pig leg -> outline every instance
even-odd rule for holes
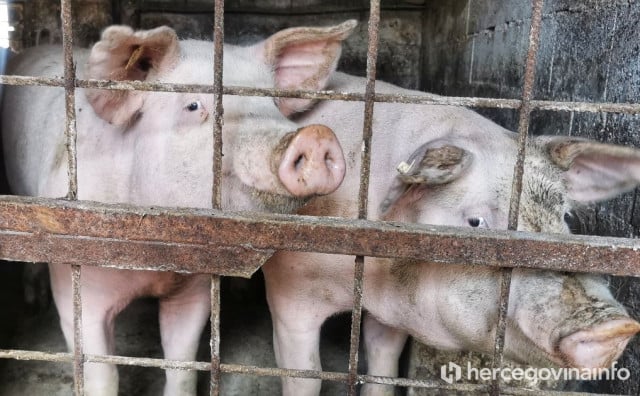
[[[267,289],[267,295],[273,323],[273,338],[275,355],[278,367],[285,368],[316,370],[321,370],[320,354],[319,350],[320,340],[320,330],[322,323],[336,311],[315,301],[311,310],[304,297],[302,303],[300,297],[285,295],[286,288],[282,287],[277,290]],[[282,377],[282,396],[318,396],[321,386],[321,380]]]
[[[274,349],[278,366],[282,368],[289,368],[315,370],[321,370],[321,365],[319,351],[321,321],[313,323],[299,318],[293,323],[285,323],[279,319],[275,319],[273,324],[274,332]],[[282,377],[282,396],[304,395],[315,396],[319,394],[322,380]]]
[[[370,314],[366,312],[363,323],[363,332],[366,358],[367,362],[369,375],[396,377],[398,376],[398,361],[408,336],[406,332],[396,329],[390,327],[381,323]],[[362,396],[394,396],[394,387],[387,385],[364,384],[362,391]]]
[[[127,304],[118,304],[118,296],[107,293],[88,293],[83,289],[82,294],[82,303],[83,353],[88,354],[113,354],[114,348],[114,319],[120,308]],[[52,293],[59,313],[62,330],[69,350],[73,350],[74,327],[73,322],[73,301],[71,275],[71,266],[62,264],[50,264]],[[86,396],[116,396],[118,391],[118,375],[117,368],[113,365],[94,363],[85,363],[84,368],[84,390]]]
[[[209,318],[210,310],[210,277],[198,275],[187,278],[184,287],[175,293],[160,300],[159,317],[162,345],[165,358],[170,360],[187,361],[193,361],[196,357],[201,334]],[[184,370],[166,370],[166,383],[164,389],[164,396],[191,396],[196,395],[197,381],[197,372]]]
[[[97,314],[94,313],[88,314],[87,310],[83,309],[83,340],[85,353],[90,354],[99,354],[110,355],[114,354],[114,318],[109,316],[104,312]],[[86,363],[84,367],[84,388],[86,396],[98,396],[117,395],[118,391],[118,373],[116,365],[95,363]],[[71,324],[71,337],[73,333],[72,322]],[[67,338],[67,331],[65,331],[65,338]]]

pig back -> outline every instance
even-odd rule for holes
[[[60,87],[20,86],[6,86],[2,106],[2,131],[4,154],[10,187],[14,193],[22,195],[42,195],[44,186],[51,180],[54,173],[61,173],[66,179],[66,160],[64,131],[65,125],[64,89]],[[7,74],[44,77],[63,77],[63,58],[61,46],[42,46],[30,49],[11,60]],[[76,51],[74,60],[76,64],[83,64],[86,57],[86,51]],[[65,183],[62,179],[59,195],[64,195]],[[79,91],[75,97],[83,97]],[[50,191],[53,196],[58,191]]]

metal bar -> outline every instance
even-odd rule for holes
[[[476,97],[456,97],[440,96],[428,93],[411,95],[375,93],[374,102],[387,103],[406,103],[428,105],[442,105],[465,106],[477,108],[487,108],[520,109],[522,100],[516,99],[488,98]],[[289,90],[271,88],[258,88],[235,86],[224,86],[223,95],[273,97],[282,97],[323,100],[365,101],[365,93],[353,93],[329,91]],[[214,93],[214,88],[209,85],[167,83],[136,81],[82,80],[77,79],[75,83],[77,88],[83,88],[148,91],[190,93]],[[529,103],[532,110],[598,113],[605,112],[632,114],[640,114],[640,103],[616,103],[606,102],[598,103],[567,101],[533,100]],[[58,78],[0,75],[0,84],[13,85],[63,87],[64,79]]]
[[[536,268],[565,271],[604,273],[619,275],[640,276],[640,240],[636,239],[560,234],[546,234],[496,230],[485,230],[403,223],[259,213],[227,213],[209,209],[150,208],[79,201],[75,202],[29,197],[0,196],[0,259],[36,262],[52,261],[73,264],[82,264],[133,269],[148,269],[184,272],[216,273],[221,275],[248,276],[258,267],[261,255],[269,257],[273,249],[397,258],[407,258],[441,263]],[[246,259],[253,269],[247,270],[240,262]],[[225,264],[225,253],[230,263]]]
[[[68,190],[66,198],[70,200],[76,200],[78,195],[77,158],[77,137],[75,103],[75,81],[76,75],[73,54],[73,28],[72,7],[71,0],[61,0],[62,40],[64,63],[65,116],[65,132],[68,167]],[[73,344],[73,353],[74,395],[79,396],[84,396],[84,373],[82,322],[82,308],[80,292],[81,270],[80,265],[72,265],[73,323],[74,327]]]
[[[358,382],[358,360],[361,329],[362,307],[363,282],[364,270],[364,256],[358,256],[355,258],[354,269],[353,300],[353,307],[351,313],[350,343],[349,352],[348,374],[347,389],[347,395],[352,396],[356,396],[356,389]]]
[[[66,122],[65,129],[66,145],[68,161],[68,173],[69,181],[67,198],[73,200],[77,198],[78,189],[77,182],[77,155],[76,142],[77,138],[75,106],[75,67],[73,59],[73,36],[72,19],[71,0],[61,0],[62,26],[62,40],[64,59],[64,78],[65,98]]]
[[[45,361],[49,362],[66,363],[73,363],[73,355],[70,353],[55,353],[36,351],[18,350],[14,350],[0,349],[0,359],[30,360]]]
[[[224,112],[223,103],[223,60],[224,20],[224,2],[220,0],[215,0],[214,28],[214,59],[213,63],[214,71],[214,76],[213,89],[215,106],[214,113],[214,119],[213,140],[214,144],[213,151],[213,183],[212,206],[216,209],[221,209],[222,156],[223,142],[222,136],[223,116]]]
[[[72,284],[73,306],[74,341],[73,354],[74,394],[79,396],[84,395],[84,364],[83,345],[82,322],[81,278],[81,267],[78,265],[72,265]]]
[[[380,0],[371,0],[368,27],[367,75],[366,79],[363,128],[363,145],[361,158],[360,181],[358,199],[358,219],[366,219],[368,214],[368,197],[371,157],[371,148],[373,124],[373,116],[375,92],[376,66],[379,39],[378,35],[380,20]],[[358,359],[361,329],[363,284],[364,270],[364,256],[356,256],[354,266],[353,303],[351,321],[349,360],[348,368],[349,374],[347,395],[355,396],[358,382]]]
[[[214,111],[213,148],[213,178],[212,207],[218,210],[222,208],[222,167],[223,145],[223,116],[224,112],[223,103],[223,64],[224,54],[223,50],[224,34],[224,0],[216,0],[214,7],[214,80],[213,86],[215,107]],[[216,396],[220,395],[220,277],[212,274],[211,281],[211,305],[210,322],[211,326],[210,343],[211,364],[210,381],[210,396]]]
[[[211,308],[210,319],[211,327],[210,344],[211,358],[210,395],[215,396],[220,395],[220,379],[221,375],[220,364],[220,342],[221,338],[220,333],[220,276],[212,275],[211,278]]]
[[[228,14],[240,14],[277,15],[289,17],[296,15],[306,15],[304,16],[316,15],[362,13],[368,12],[370,8],[363,6],[354,6],[348,3],[342,4],[336,3],[332,3],[313,5],[307,3],[291,4],[286,7],[279,10],[264,6],[265,3],[254,2],[251,7],[246,5],[250,3],[243,3],[237,4],[232,2],[226,8]],[[210,13],[210,2],[204,1],[197,1],[189,0],[189,9],[186,11],[181,3],[149,2],[145,1],[140,3],[140,7],[135,9],[140,13],[149,12],[176,12],[188,14],[194,14]],[[405,2],[396,4],[387,4],[382,8],[386,10],[401,11],[420,11],[424,10],[424,5],[413,5]]]
[[[535,80],[535,71],[542,19],[544,0],[532,0],[532,9],[531,24],[529,36],[529,46],[526,59],[523,90],[521,107],[519,111],[518,138],[518,152],[513,177],[508,226],[508,230],[517,230],[520,201],[523,180],[526,145],[528,137],[531,109],[531,101],[533,97],[533,91]],[[512,274],[512,268],[505,268],[501,272],[499,312],[496,330],[492,367],[493,372],[502,367],[509,297]],[[497,396],[500,395],[500,379],[497,375],[492,384],[490,394]]]
[[[229,364],[222,363],[219,368],[225,373],[259,376],[282,377],[308,378],[347,383],[349,377],[347,373],[309,370],[274,368],[266,368],[247,365]],[[86,362],[166,369],[209,371],[211,367],[211,362],[190,362],[153,358],[145,358],[108,355],[86,355]],[[450,385],[437,381],[365,375],[358,375],[358,382],[363,382],[406,387],[433,389],[479,393],[486,393],[490,385],[474,384],[454,384]],[[33,360],[63,363],[73,362],[73,356],[69,353],[49,353],[36,351],[14,350],[0,350],[0,359]],[[533,391],[536,395],[549,396],[592,396],[597,395],[592,393],[531,390],[509,387],[503,387],[502,394],[508,395],[517,395],[530,396]]]

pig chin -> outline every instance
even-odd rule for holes
[[[308,197],[302,198],[298,197],[288,196],[253,189],[252,195],[255,201],[258,205],[260,211],[279,213],[294,213],[308,202],[312,198]]]
[[[312,197],[295,197],[276,193],[257,189],[253,187],[243,184],[241,188],[243,196],[246,196],[251,204],[246,207],[234,207],[233,210],[248,210],[273,213],[281,213],[285,214],[294,213],[308,202]]]

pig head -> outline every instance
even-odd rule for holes
[[[467,109],[448,106],[428,106],[376,103],[374,108],[372,154],[369,196],[369,218],[374,219],[475,228],[506,229],[513,169],[517,151],[516,135]],[[363,330],[369,375],[398,376],[397,361],[408,335],[439,349],[492,352],[499,305],[499,269],[388,259],[365,258],[363,305],[367,312]],[[599,276],[516,269],[513,274],[507,323],[505,356],[517,361],[546,366],[608,367],[619,355],[640,326],[612,296],[605,283]],[[640,150],[560,137],[534,137],[528,146],[518,230],[533,232],[569,233],[563,217],[574,205],[607,199],[636,187],[640,182]],[[274,329],[274,348],[279,367],[320,370],[319,347],[320,326],[328,316],[351,308],[353,295],[353,257],[295,252],[278,252],[263,266]],[[300,211],[306,214],[356,217],[363,104],[355,103],[322,102],[299,121],[304,123],[325,121],[336,130],[350,163],[345,182],[335,193],[314,199]],[[285,378],[282,392],[287,395],[318,395],[320,380]],[[329,87],[342,92],[362,91],[365,80],[337,72]],[[429,95],[406,90],[376,81],[376,92]],[[393,390],[381,385],[365,385],[363,394],[392,394]]]
[[[86,89],[76,92],[78,180],[78,199],[149,205],[211,207],[212,192],[214,100],[211,94]],[[341,148],[331,128],[320,124],[297,125],[285,117],[310,106],[313,101],[239,96],[224,96],[224,108],[222,180],[222,209],[291,212],[311,196],[331,193],[341,184],[346,168]],[[142,296],[159,296],[161,333],[165,359],[194,360],[201,331],[209,317],[210,295],[209,276],[147,271],[138,272],[92,267],[82,269],[81,284],[85,354],[114,354],[115,348],[113,335],[115,318],[133,299]],[[10,184],[15,194],[51,197],[65,196],[68,177],[64,132],[63,90],[37,87],[7,87],[2,120],[5,155]],[[79,71],[80,78],[193,84],[213,83],[213,46],[211,42],[179,39],[169,27],[136,32],[122,25],[107,28],[90,51],[76,50],[75,61],[86,66]],[[292,28],[277,33],[262,42],[248,47],[225,46],[223,82],[228,85],[286,88],[323,89],[336,65],[341,49],[341,41],[349,35],[356,22],[349,21],[341,25],[323,28]],[[50,264],[52,290],[68,346],[73,346],[73,302],[70,266]],[[12,73],[40,76],[62,75],[62,49],[48,46],[33,48],[13,62]],[[118,377],[115,366],[88,362],[85,368],[85,395],[117,395]],[[196,391],[195,372],[168,369],[164,395],[194,395]]]

